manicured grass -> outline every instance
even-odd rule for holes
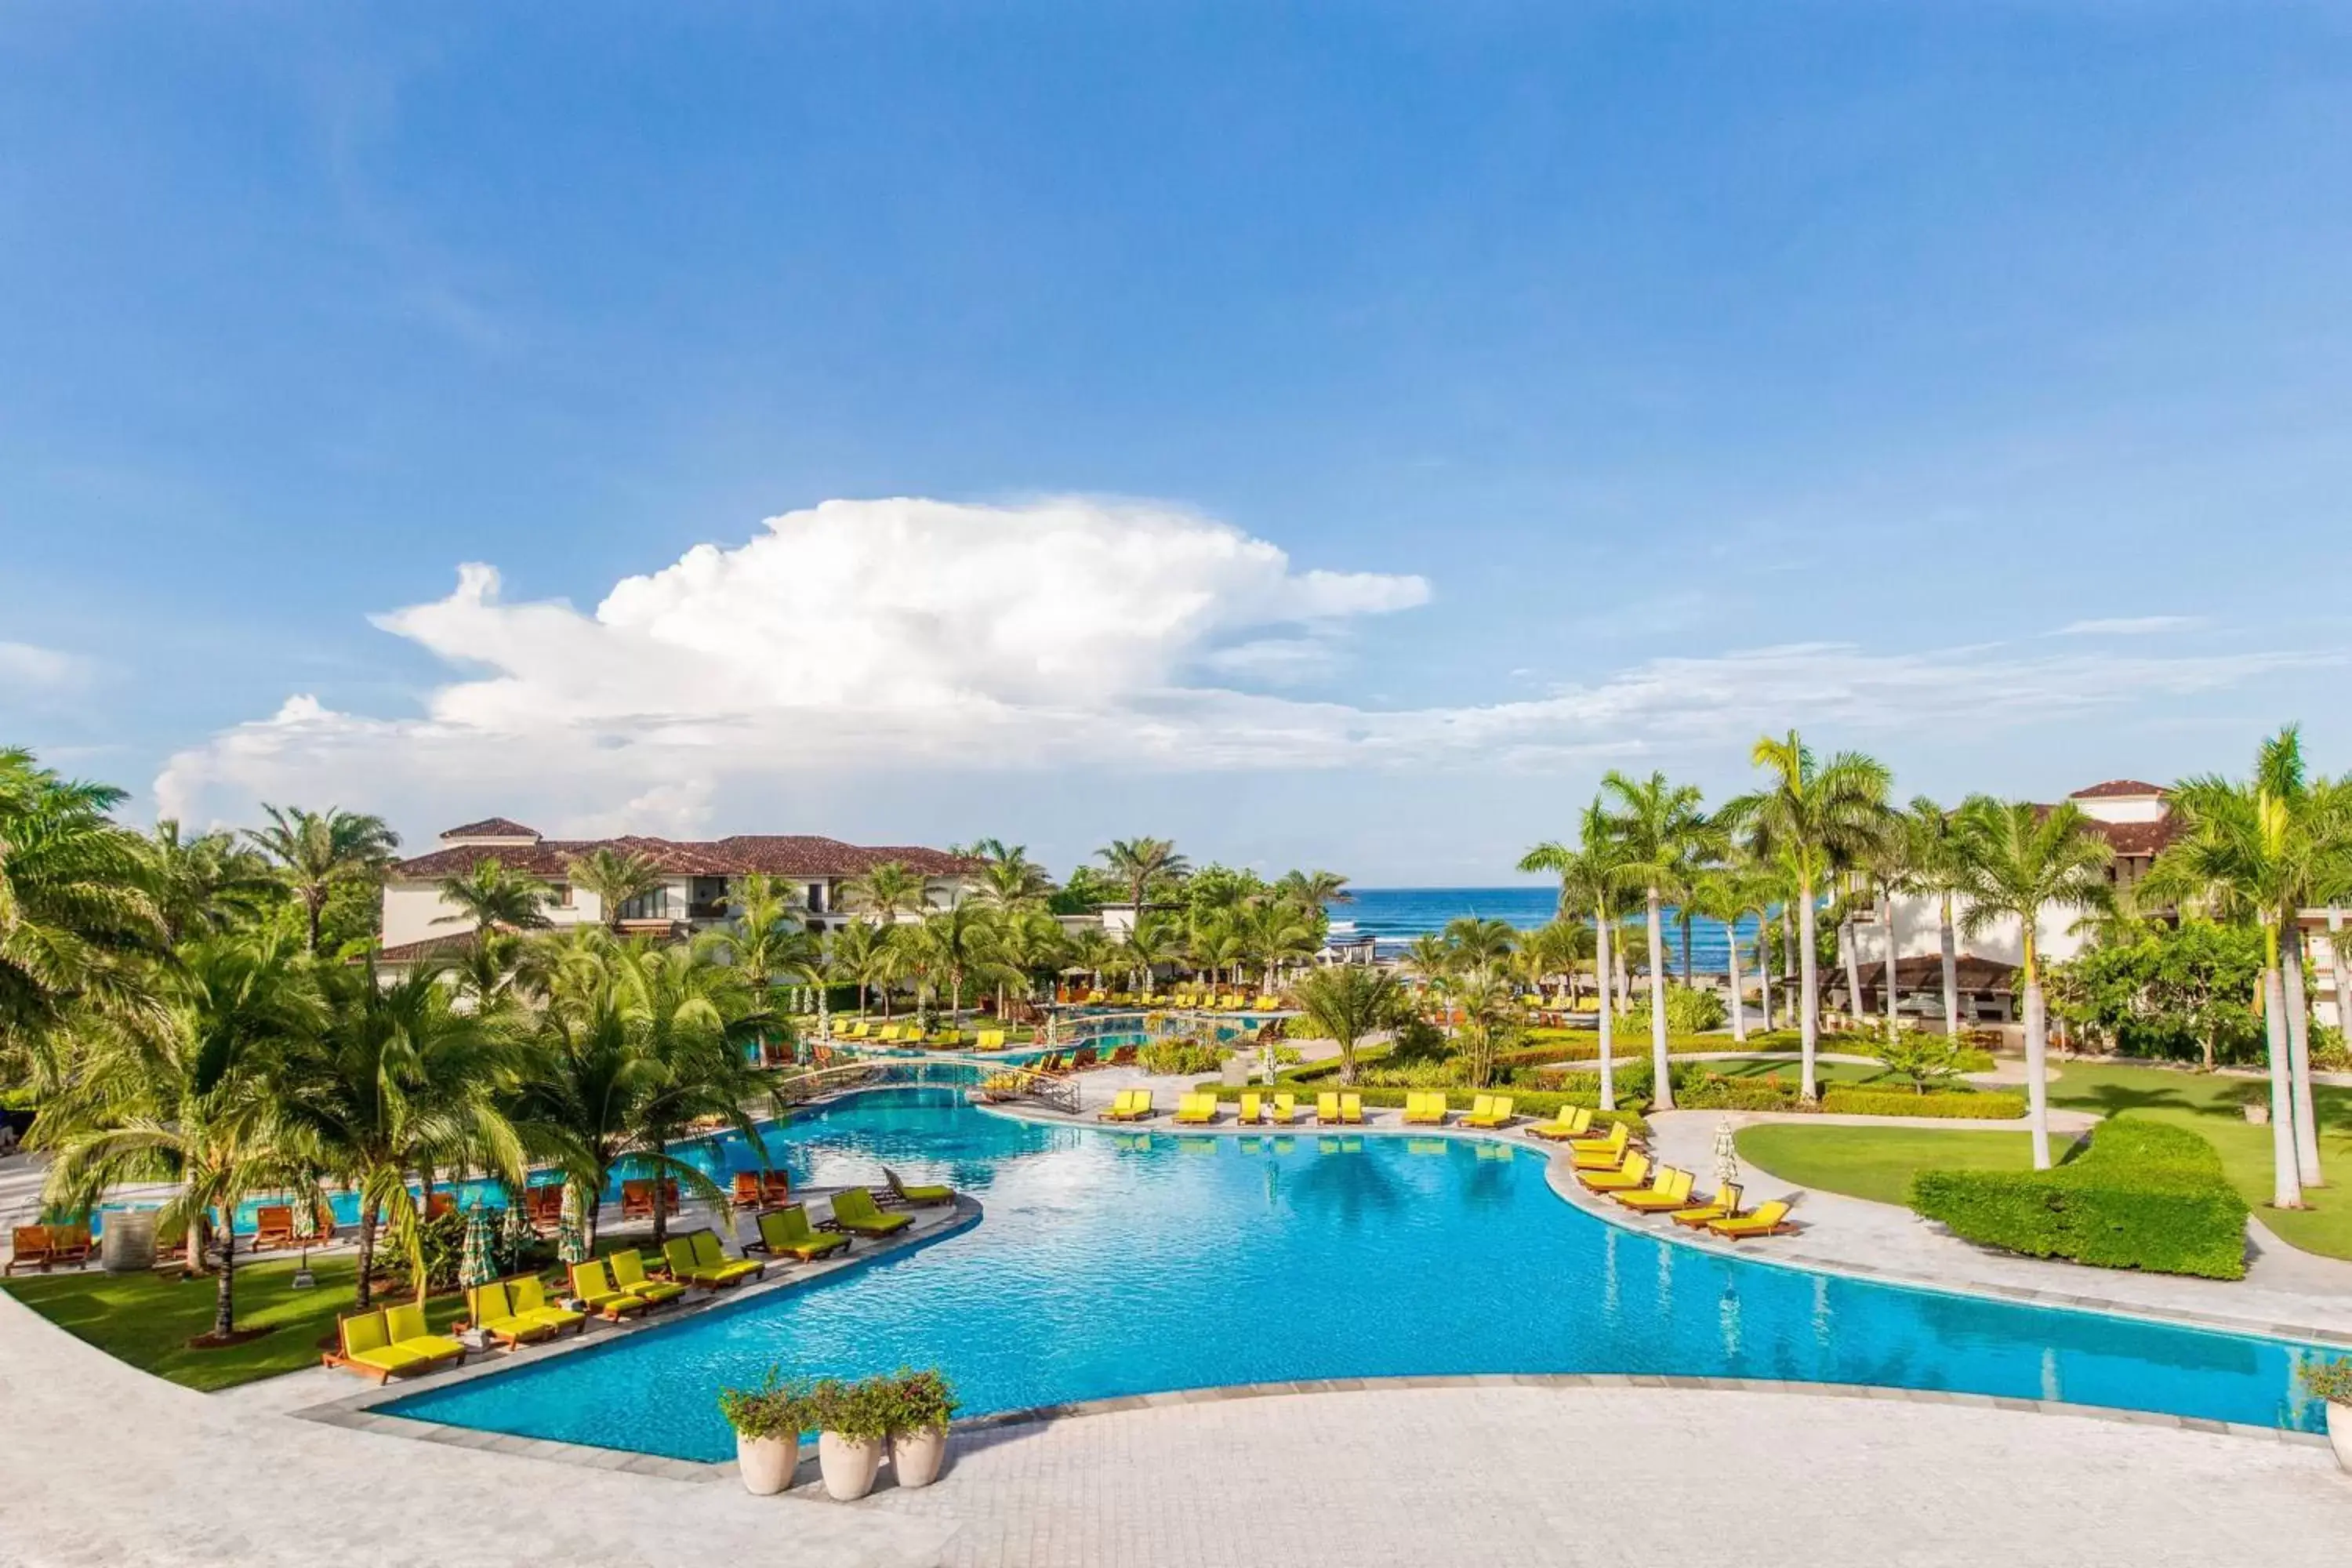
[[[1915,1127],[1880,1128],[1780,1122],[1745,1127],[1734,1135],[1742,1160],[1798,1185],[1906,1206],[1913,1175],[1926,1168],[2017,1171],[2032,1169],[2031,1136],[2024,1132],[1955,1131]]]
[[[184,1281],[173,1274],[110,1275],[97,1271],[9,1277],[4,1283],[8,1292],[66,1331],[134,1366],[197,1390],[215,1390],[318,1364],[322,1349],[332,1342],[338,1316],[352,1310],[356,1259],[346,1254],[312,1259],[316,1287],[301,1291],[290,1288],[299,1262],[290,1258],[237,1267],[236,1287],[239,1329],[268,1328],[273,1331],[240,1344],[215,1350],[189,1349],[188,1341],[211,1331],[216,1288],[212,1279]],[[428,1321],[438,1331],[463,1311],[462,1296],[428,1302]]]
[[[2070,1063],[2058,1065],[2049,1089],[2053,1105],[2141,1117],[2189,1128],[2210,1141],[2221,1152],[2225,1173],[2263,1224],[2293,1247],[2352,1260],[2352,1090],[2321,1084],[2314,1089],[2323,1165],[2330,1184],[2307,1191],[2304,1211],[2277,1210],[2268,1205],[2273,1194],[2271,1128],[2246,1123],[2233,1098],[2243,1079],[2158,1068]]]
[[[1795,1059],[1777,1057],[1728,1058],[1694,1064],[1704,1071],[1727,1078],[1761,1079],[1776,1076],[1793,1085],[1801,1079],[1801,1063]],[[1911,1082],[1877,1064],[1815,1060],[1816,1076],[1822,1082],[1869,1086],[1874,1088],[1909,1090]]]

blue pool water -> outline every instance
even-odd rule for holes
[[[1471,1140],[1378,1136],[1185,1137],[1023,1124],[971,1109],[945,1089],[899,1089],[856,1096],[782,1134],[793,1176],[824,1184],[875,1179],[879,1163],[973,1191],[987,1210],[979,1226],[889,1261],[583,1351],[400,1399],[391,1412],[478,1428],[708,1460],[733,1453],[713,1395],[721,1386],[756,1384],[772,1365],[792,1373],[859,1373],[937,1364],[956,1384],[967,1415],[1143,1392],[1243,1382],[1422,1373],[1592,1372],[1708,1374],[1970,1391],[2312,1428],[2319,1413],[2294,1392],[2290,1370],[2305,1346],[1883,1286],[1711,1255],[1603,1225],[1550,1193],[1539,1152]]]
[[[1530,930],[1549,922],[1557,912],[1557,889],[1547,885],[1490,888],[1354,889],[1353,901],[1328,906],[1327,911],[1333,922],[1353,922],[1358,934],[1374,937],[1383,956],[1393,953],[1416,936],[1441,931],[1451,920],[1465,916],[1501,920],[1519,930]],[[1692,938],[1694,973],[1721,974],[1728,968],[1726,926],[1709,918],[1694,917]],[[1679,973],[1681,948],[1672,908],[1664,912],[1667,955],[1671,973]],[[1738,923],[1744,963],[1753,964],[1755,921],[1750,916]]]

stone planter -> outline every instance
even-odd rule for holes
[[[864,1498],[873,1488],[883,1455],[883,1440],[853,1438],[831,1432],[822,1432],[818,1444],[821,1476],[827,1495],[837,1501],[852,1501]]]
[[[946,1449],[947,1433],[945,1428],[928,1428],[894,1434],[891,1439],[892,1465],[898,1486],[904,1488],[920,1488],[931,1484],[940,1473]],[[2352,1428],[2352,1416],[2347,1416],[2346,1426]]]
[[[2267,1104],[2254,1101],[2246,1101],[2241,1108],[2246,1122],[2255,1125],[2267,1125],[2270,1120],[2270,1109]]]
[[[2330,1401],[2326,1405],[2326,1423],[2330,1444],[2340,1468],[2348,1473],[2352,1473],[2352,1404]]]
[[[746,1490],[756,1496],[774,1495],[790,1486],[798,1459],[797,1440],[777,1437],[754,1438],[737,1434],[739,1470]]]

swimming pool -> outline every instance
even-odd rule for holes
[[[2292,1386],[2292,1367],[2308,1346],[1916,1290],[1719,1257],[1610,1226],[1575,1209],[1548,1189],[1541,1152],[1486,1141],[1384,1136],[1182,1136],[1037,1125],[982,1113],[946,1090],[899,1089],[856,1095],[799,1121],[778,1138],[795,1179],[824,1183],[873,1179],[878,1162],[973,1191],[987,1209],[981,1226],[901,1258],[499,1374],[411,1394],[379,1409],[455,1425],[709,1461],[734,1452],[713,1397],[719,1386],[755,1384],[772,1364],[790,1373],[860,1373],[937,1364],[953,1380],[968,1415],[1160,1390],[1249,1382],[1424,1373],[1595,1372],[1693,1374],[1864,1384],[2063,1400],[2312,1430],[2320,1415]]]

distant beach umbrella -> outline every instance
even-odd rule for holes
[[[1714,1142],[1715,1175],[1718,1185],[1737,1184],[1741,1177],[1732,1127],[1727,1118],[1718,1123]]]
[[[493,1248],[491,1225],[486,1208],[478,1201],[469,1208],[459,1272],[459,1285],[467,1289],[488,1283],[499,1277]]]
[[[509,1200],[503,1212],[499,1235],[500,1247],[511,1258],[516,1257],[535,1239],[536,1232],[529,1218],[526,1199],[528,1187],[509,1194]]]
[[[567,1265],[587,1261],[589,1252],[581,1216],[577,1189],[568,1182],[564,1189],[558,1240],[558,1258]]]

